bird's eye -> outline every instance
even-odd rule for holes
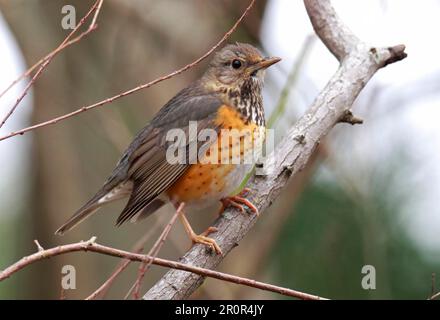
[[[237,59],[234,59],[231,64],[234,69],[239,69],[242,65],[241,61]]]

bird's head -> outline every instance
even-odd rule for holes
[[[238,43],[228,45],[215,54],[204,76],[211,87],[237,89],[250,82],[262,87],[264,77],[265,69],[281,60],[279,57],[263,57],[258,49],[248,44]]]

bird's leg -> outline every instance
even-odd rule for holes
[[[208,228],[205,232],[199,235],[196,234],[193,230],[183,211],[181,211],[179,216],[184,226],[185,230],[192,241],[194,243],[200,243],[208,246],[218,254],[222,255],[222,252],[220,248],[214,239],[207,237],[210,233],[217,231],[217,228],[212,227]]]
[[[244,197],[250,190],[249,188],[245,188],[238,194],[239,195],[226,197],[222,199],[221,198],[222,206],[219,212],[220,216],[223,213],[227,206],[231,205],[232,206],[237,208],[243,213],[247,212],[246,211],[243,205],[246,205],[252,212],[258,216],[259,212],[258,208],[247,199]]]

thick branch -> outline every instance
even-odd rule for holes
[[[337,16],[328,0],[305,0],[304,2],[315,30],[320,38],[341,63],[340,67],[305,115],[290,129],[287,135],[279,144],[276,149],[264,162],[264,166],[269,174],[262,176],[255,176],[249,180],[247,187],[252,190],[248,198],[257,206],[261,214],[277,198],[288,181],[296,176],[304,167],[321,139],[339,122],[350,108],[361,90],[375,73],[379,69],[388,64],[405,58],[404,46],[398,46],[391,48],[376,48],[372,49],[353,35]],[[209,269],[214,269],[250,230],[257,220],[255,215],[245,216],[238,211],[230,208],[213,225],[219,229],[212,236],[225,254],[221,256],[208,252],[205,246],[197,245],[188,251],[182,259],[182,263]],[[181,299],[188,298],[202,283],[204,278],[195,274],[171,269],[162,279],[145,294],[144,299]]]
[[[306,300],[325,300],[325,298],[273,285],[260,282],[253,280],[202,268],[168,260],[154,257],[147,255],[138,254],[101,245],[96,243],[96,237],[93,237],[89,240],[71,244],[64,245],[44,250],[38,248],[38,252],[23,258],[14,264],[8,267],[4,270],[0,272],[0,281],[4,280],[25,267],[41,260],[66,253],[82,251],[87,251],[99,253],[115,257],[128,259],[128,260],[141,262],[147,264],[153,264],[164,267],[180,269],[186,273],[190,272],[205,277],[210,277],[225,281],[248,286]]]
[[[311,20],[314,29],[316,33],[332,54],[340,61],[341,61],[351,52],[355,49],[355,47],[360,41],[341,20],[340,20],[330,2],[331,1],[320,1],[315,0],[311,1],[304,1],[307,12]]]

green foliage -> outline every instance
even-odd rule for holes
[[[335,299],[425,299],[429,296],[431,288],[431,274],[440,268],[440,261],[434,262],[427,258],[416,244],[410,240],[400,225],[394,222],[399,220],[399,206],[397,202],[393,204],[387,203],[390,195],[385,192],[376,192],[366,205],[359,199],[352,198],[338,185],[323,185],[315,182],[310,184],[298,202],[279,239],[278,246],[274,252],[278,281],[285,286]],[[373,265],[376,269],[376,290],[363,290],[361,284],[361,270],[363,265]]]

